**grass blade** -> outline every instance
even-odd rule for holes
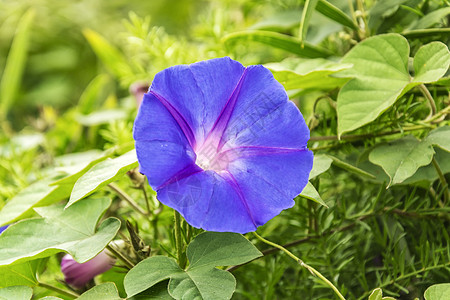
[[[239,42],[244,42],[253,41],[268,45],[272,47],[284,50],[295,54],[301,57],[310,58],[328,57],[334,54],[329,51],[305,42],[304,43],[304,47],[301,47],[301,43],[299,39],[288,35],[267,31],[256,31],[246,31],[228,34],[222,40],[225,44],[232,45]]]
[[[6,119],[8,112],[16,97],[17,91],[18,91],[22,76],[25,66],[30,39],[31,26],[35,14],[34,10],[29,9],[22,17],[19,22],[18,27],[9,52],[0,85],[0,119]]]
[[[325,16],[338,23],[354,30],[358,30],[358,25],[345,13],[337,7],[333,5],[325,0],[319,0],[319,1],[316,6],[316,10]]]
[[[318,2],[318,0],[306,0],[302,14],[302,18],[300,24],[300,28],[299,32],[300,36],[299,36],[302,47],[304,46],[304,40],[305,40],[309,24],[309,22]]]

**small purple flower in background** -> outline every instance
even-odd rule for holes
[[[136,101],[137,107],[139,107],[142,102],[144,94],[145,94],[149,87],[147,84],[140,82],[136,82],[131,85],[129,89],[131,95],[132,94],[133,95]]]
[[[76,288],[82,288],[97,275],[101,274],[105,272],[111,268],[115,264],[115,259],[109,256],[105,250],[92,259],[84,263],[79,263],[74,260],[71,255],[67,254],[62,258],[61,265],[61,270],[64,275],[65,281],[68,284]]]
[[[7,229],[9,225],[4,225],[6,226],[0,226],[0,234]]]
[[[149,183],[156,192],[158,200],[180,212],[190,225],[212,231],[225,231],[243,233],[254,231],[283,210],[294,206],[293,198],[300,194],[307,183],[314,155],[307,148],[309,131],[299,110],[289,99],[282,85],[276,81],[269,70],[259,65],[244,67],[238,62],[226,57],[199,62],[189,65],[174,66],[159,72],[155,77],[149,92],[145,94],[134,125],[134,136],[140,171],[148,177]]]

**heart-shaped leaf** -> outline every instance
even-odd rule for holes
[[[428,83],[436,81],[445,75],[449,67],[450,61],[450,53],[446,45],[440,42],[433,42],[428,44],[421,47],[417,52],[415,56],[413,61],[414,71],[415,75],[412,82],[419,83]]]
[[[235,265],[247,262],[262,255],[251,243],[240,234],[232,233],[204,232],[196,237],[190,244],[187,250],[187,254],[190,264],[188,270],[182,270],[178,265],[174,259],[162,256],[156,256],[145,259],[135,266],[126,276],[124,281],[126,293],[129,297],[133,296],[151,287],[159,282],[170,278],[168,289],[170,295],[176,299],[230,299],[235,289],[236,282],[232,274],[226,271],[215,268],[217,266]]]
[[[436,284],[430,287],[426,290],[424,294],[425,300],[446,300],[450,294],[450,283],[443,283],[441,284]]]
[[[9,300],[13,299],[18,300],[27,300],[31,299],[33,292],[33,291],[30,287],[26,286],[22,286],[18,285],[20,286],[12,286],[0,289],[0,300]]]
[[[435,129],[428,134],[428,135],[424,140],[424,142],[434,145],[435,145],[442,149],[448,151],[446,152],[450,152],[450,126],[446,126]]]
[[[430,83],[436,81],[443,76],[448,69],[450,62],[450,54],[447,46],[439,42],[434,42],[424,46],[419,49],[414,60],[415,77],[411,78],[408,68],[409,50],[409,44],[405,38],[397,34],[385,34],[368,38],[354,47],[340,62],[353,64],[353,68],[338,74],[340,76],[350,76],[355,77],[344,85],[339,93],[337,101],[338,129],[338,136],[361,127],[373,121],[381,114],[393,105],[397,99],[413,87],[423,83]]]
[[[369,160],[373,163],[381,166],[386,173],[390,178],[389,186],[392,184],[400,183],[415,174],[419,167],[429,165],[435,152],[430,144],[418,141],[414,136],[408,136],[403,138],[387,143],[381,145],[373,149],[369,156]]]
[[[23,285],[33,287],[37,285],[38,283],[36,276],[36,271],[42,260],[34,260],[18,264],[7,266],[0,266],[0,288],[11,286]]]
[[[7,265],[49,256],[59,252],[64,251],[72,255],[77,262],[81,263],[85,262],[94,257],[105,248],[108,243],[113,239],[120,227],[120,221],[115,218],[109,218],[102,222],[96,232],[95,227],[100,217],[109,206],[111,201],[105,198],[98,199],[87,199],[79,202],[65,210],[63,205],[56,205],[38,208],[35,210],[44,218],[30,219],[24,220],[10,226],[0,237],[0,265]]]
[[[349,63],[353,64],[353,68],[343,73],[356,77],[351,80],[340,90],[337,101],[338,127],[338,135],[358,128],[374,120],[383,112],[393,104],[409,82],[410,78],[408,71],[409,46],[407,40],[403,37],[397,34],[388,34],[384,35],[379,35],[365,40],[357,45],[342,59],[341,63]]]

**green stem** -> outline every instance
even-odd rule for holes
[[[369,29],[368,24],[366,17],[366,13],[364,7],[364,5],[362,0],[356,0],[358,9],[360,11],[362,22],[363,20],[364,25],[363,38],[365,38],[368,36],[367,33]]]
[[[80,295],[72,291],[62,289],[52,285],[40,282],[38,282],[38,286],[39,286],[46,289],[57,292],[58,293],[61,295],[68,297],[72,299],[76,299],[76,298],[80,297]]]
[[[140,184],[142,185],[140,187],[143,192],[144,198],[146,202],[146,204],[148,215],[152,214],[151,213],[151,209],[148,196],[145,188],[144,184]]]
[[[288,250],[280,245],[277,244],[269,241],[265,239],[260,236],[255,232],[252,233],[258,238],[258,239],[267,244],[277,248],[283,251],[284,252],[296,261],[303,267],[305,268],[314,275],[318,277],[323,281],[330,287],[331,287],[336,294],[340,299],[345,300],[344,296],[340,293],[338,289],[326,278],[318,271],[312,267],[303,262],[303,261]]]
[[[355,12],[353,4],[353,0],[348,0],[348,3],[352,18],[355,24],[358,24],[358,22]]]
[[[340,137],[340,140],[344,140],[345,141],[349,140],[353,141],[358,140],[369,138],[373,138],[378,137],[390,135],[397,134],[402,132],[420,130],[430,128],[430,126],[421,125],[418,125],[414,126],[406,127],[404,128],[390,131],[375,133],[363,134],[345,135]],[[338,136],[334,135],[336,136],[315,136],[311,137],[309,141],[311,142],[318,141],[335,141],[339,140]]]
[[[439,120],[438,119],[442,117],[445,118],[446,115],[450,113],[450,106],[447,106],[447,107],[438,112],[433,116],[429,119],[425,121],[432,123],[439,122]]]
[[[186,260],[183,254],[182,238],[181,231],[181,215],[175,210],[174,209],[175,229],[175,237],[177,257],[178,263],[181,268],[184,269],[186,264]]]
[[[448,35],[450,32],[450,28],[431,28],[427,29],[419,29],[406,31],[402,33],[401,33],[404,37],[411,38],[429,37],[431,35]]]
[[[430,119],[435,115],[437,111],[435,102],[432,96],[429,91],[424,84],[420,84],[418,87],[424,96],[428,101],[430,106],[430,114],[427,118],[426,121]]]
[[[448,204],[450,196],[449,198],[448,184],[442,171],[439,165],[434,157],[432,159],[432,163],[434,167],[435,168],[441,182],[442,188],[443,188],[444,198],[445,204]]]
[[[120,260],[130,269],[132,269],[135,265],[126,257],[121,253],[109,245],[105,248],[107,248],[107,250],[111,252],[114,256]]]
[[[119,197],[123,200],[129,203],[132,208],[142,215],[147,217],[148,215],[148,213],[143,210],[128,194],[113,183],[109,183],[108,186],[110,188],[115,192],[116,192]]]

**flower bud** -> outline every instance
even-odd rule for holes
[[[149,88],[148,84],[141,82],[136,82],[130,86],[130,92],[134,97],[136,101],[137,105],[137,107],[139,107],[145,94]]]
[[[76,288],[81,288],[94,278],[95,276],[105,272],[111,268],[115,264],[115,259],[109,256],[105,249],[92,259],[84,263],[80,263],[76,262],[70,254],[66,254],[62,259],[61,264],[61,270],[65,278],[65,282],[72,286]]]

